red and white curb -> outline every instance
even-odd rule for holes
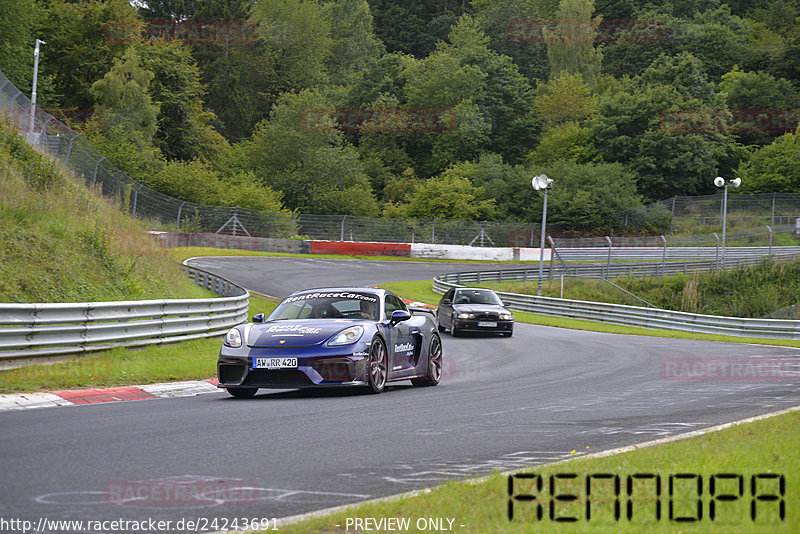
[[[209,380],[162,383],[132,386],[96,389],[68,390],[43,393],[8,394],[0,395],[0,412],[24,409],[113,402],[171,397],[195,396],[206,393],[219,392],[216,379]]]

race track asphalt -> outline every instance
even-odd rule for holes
[[[254,399],[238,400],[223,392],[190,397],[18,411],[0,413],[0,468],[5,478],[0,486],[0,517],[97,520],[151,518],[176,521],[182,518],[281,517],[398,493],[451,480],[569,457],[572,450],[598,452],[800,405],[800,382],[759,380],[705,381],[672,380],[664,376],[664,366],[681,358],[800,358],[800,351],[786,348],[608,334],[517,324],[513,338],[443,336],[445,362],[443,382],[436,388],[414,388],[401,382],[378,396],[350,390],[302,391],[262,391]],[[271,258],[201,258],[191,264],[218,272],[257,291],[281,297],[299,288],[430,278],[433,273],[477,269],[476,265]],[[190,498],[191,488],[218,488],[199,498]]]

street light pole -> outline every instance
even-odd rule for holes
[[[533,177],[532,182],[532,187],[536,190],[544,190],[544,197],[542,223],[540,242],[540,256],[538,282],[537,296],[541,296],[542,286],[543,272],[544,252],[546,225],[547,207],[548,191],[552,186],[553,180],[544,175]]]
[[[723,187],[724,191],[723,196],[722,234],[721,244],[722,248],[721,259],[721,265],[723,269],[725,265],[726,243],[727,215],[727,192],[728,186],[739,187],[741,180],[740,178],[735,178],[727,181],[721,177],[716,177],[713,183],[718,187]]]
[[[45,42],[37,38],[35,41],[34,58],[34,66],[32,86],[31,103],[29,129],[31,137],[34,131],[35,119],[35,113],[37,94],[37,90],[38,68],[39,60],[40,44],[46,44]]]
[[[541,296],[542,287],[544,252],[545,242],[546,222],[548,189],[544,189],[544,195],[543,212],[540,243],[540,256],[539,269],[538,284],[537,295]]]

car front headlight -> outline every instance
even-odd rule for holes
[[[461,319],[472,319],[476,316],[472,313],[467,313],[463,312],[458,314],[458,318]]]
[[[228,346],[234,348],[238,348],[242,346],[242,338],[240,333],[238,329],[234,327],[227,332],[224,343]]]
[[[328,344],[330,346],[346,345],[355,343],[360,339],[364,332],[364,326],[354,326],[344,330],[335,336]]]
[[[513,320],[513,315],[509,313],[502,313],[500,314],[499,315],[499,319],[502,320]]]

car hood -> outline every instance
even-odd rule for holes
[[[499,305],[483,304],[457,304],[453,306],[454,310],[460,313],[511,313],[504,307]]]
[[[247,343],[249,347],[264,348],[295,347],[319,345],[335,334],[351,326],[362,323],[358,321],[336,319],[304,319],[300,320],[285,320],[253,325],[248,336]]]

